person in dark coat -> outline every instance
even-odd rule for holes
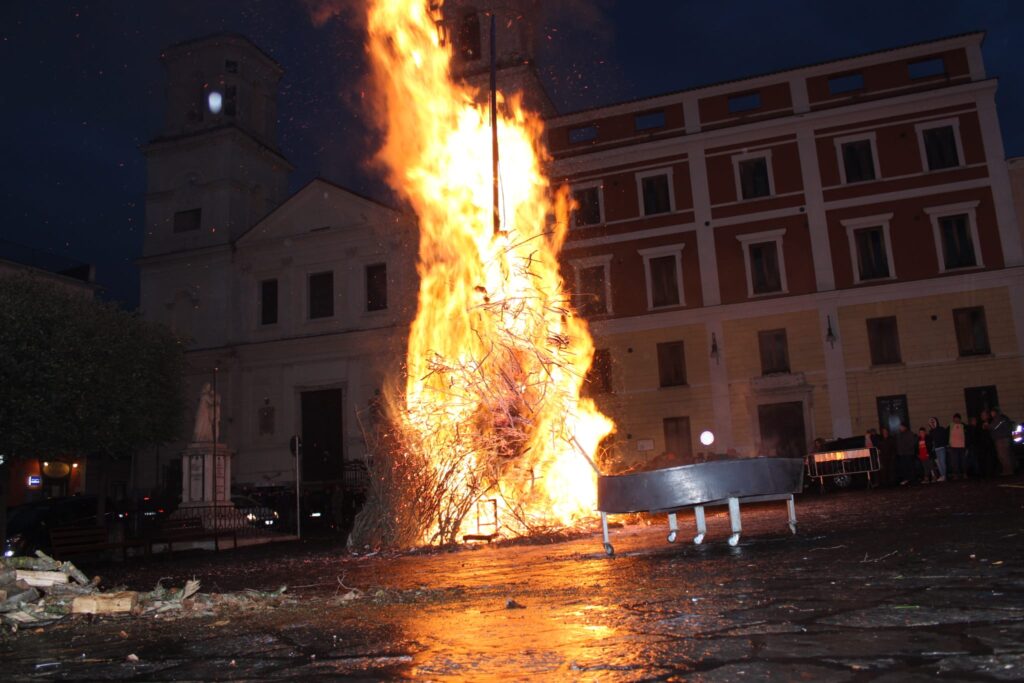
[[[894,486],[898,484],[900,480],[898,471],[897,442],[896,436],[890,433],[887,427],[882,427],[878,440],[878,449],[881,472],[881,481],[884,486]]]
[[[918,440],[917,435],[910,431],[906,423],[901,423],[896,439],[898,466],[900,485],[906,485],[912,482],[919,482],[921,475],[919,469],[921,467],[917,460]]]
[[[1000,476],[1010,476],[1014,474],[1014,468],[1010,448],[1010,442],[1014,425],[1011,419],[995,407],[992,412],[993,416],[990,432],[1000,467]]]

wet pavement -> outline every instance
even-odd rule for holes
[[[0,642],[4,680],[89,680],[462,679],[770,681],[1024,680],[1024,480],[1016,478],[873,491],[853,491],[798,497],[799,535],[789,535],[783,503],[743,509],[744,534],[737,548],[728,547],[728,518],[724,511],[708,515],[708,537],[700,547],[689,544],[693,515],[682,515],[679,543],[668,545],[664,517],[612,530],[616,557],[604,556],[599,532],[552,543],[510,544],[389,556],[352,557],[337,543],[305,542],[84,568],[105,576],[105,583],[148,591],[161,576],[178,585],[195,574],[208,592],[287,586],[289,598],[197,616],[184,611],[145,617],[70,618],[38,632],[5,633]]]

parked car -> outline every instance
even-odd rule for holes
[[[97,496],[73,496],[64,498],[57,498],[24,504],[11,509],[8,515],[7,536],[4,540],[3,554],[7,557],[18,555],[32,555],[37,549],[48,553],[51,548],[49,531],[55,528],[92,526],[96,524],[98,500]],[[109,526],[126,519],[129,513],[117,509],[111,500],[107,498],[104,524]]]
[[[261,528],[273,528],[278,524],[280,516],[279,512],[267,506],[260,503],[251,497],[244,495],[233,495],[231,499],[235,507],[243,516],[250,525]]]

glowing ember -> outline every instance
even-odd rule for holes
[[[556,260],[566,234],[568,211],[566,192],[553,193],[542,171],[541,122],[517,102],[499,97],[499,144],[501,152],[501,233],[495,236],[492,223],[491,134],[488,110],[470,87],[453,82],[449,74],[451,55],[424,0],[371,0],[368,19],[369,48],[385,126],[385,141],[379,156],[387,170],[390,184],[413,205],[420,223],[418,312],[410,332],[405,392],[390,405],[394,441],[390,450],[399,467],[428,469],[426,480],[399,473],[409,495],[430,498],[427,509],[411,515],[408,524],[419,525],[421,542],[450,542],[466,531],[476,532],[476,502],[496,498],[503,530],[523,534],[536,529],[568,526],[593,513],[596,501],[595,473],[590,464],[601,441],[615,426],[579,393],[594,352],[586,326],[570,308]]]

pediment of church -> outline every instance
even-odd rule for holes
[[[237,246],[241,247],[267,240],[292,238],[327,229],[338,230],[357,230],[409,222],[407,217],[395,210],[317,177],[258,222],[237,240]]]

